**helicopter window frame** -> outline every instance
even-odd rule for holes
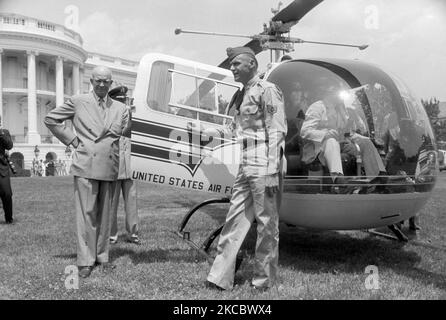
[[[170,68],[167,70],[171,75],[171,90],[169,99],[168,104],[171,107],[178,108],[190,111],[194,113],[193,119],[207,122],[220,125],[224,124],[226,119],[233,119],[233,117],[220,112],[219,107],[219,86],[221,85],[234,88],[235,89],[239,89],[238,85],[228,82],[219,80],[190,73]],[[193,78],[195,83],[194,100],[196,100],[197,107],[187,105],[175,102],[172,102],[172,97],[174,96],[176,87],[175,82],[175,74],[179,74],[184,76]],[[199,88],[200,86],[200,80],[209,81],[213,83],[212,89],[214,90],[214,111],[210,111],[206,109],[200,108],[200,98],[204,98],[200,96]],[[217,117],[217,119],[221,119],[221,121],[212,121],[200,119],[200,114]]]

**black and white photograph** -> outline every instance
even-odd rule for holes
[[[0,0],[0,270],[0,300],[84,300],[165,301],[167,305],[156,305],[161,318],[275,317],[285,310],[295,312],[299,301],[330,300],[446,300],[446,1],[440,0],[93,0]]]

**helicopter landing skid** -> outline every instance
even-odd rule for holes
[[[205,257],[209,264],[212,264],[213,260],[208,251],[215,238],[217,238],[223,228],[223,225],[212,231],[208,237],[200,244],[190,240],[190,232],[184,230],[189,220],[196,211],[201,208],[205,206],[210,204],[221,203],[228,203],[231,199],[224,197],[226,198],[213,199],[207,200],[193,207],[184,217],[179,226],[177,231],[173,233],[182,239],[186,243]]]
[[[392,235],[372,230],[364,230],[364,231],[377,236],[381,236],[389,239],[396,240],[402,242],[406,242],[411,245],[416,246],[422,247],[430,249],[443,251],[446,252],[446,246],[432,244],[430,240],[425,241],[421,241],[414,239],[410,238],[410,240],[399,228],[397,224],[396,226],[396,230],[400,230],[400,235],[404,236],[400,238],[397,236],[392,236]],[[388,227],[392,230],[392,229],[389,225]],[[398,234],[398,231],[397,232],[396,234]]]
[[[402,231],[397,225],[393,224],[388,226],[388,228],[396,235],[394,236],[381,232],[380,232],[373,230],[366,230],[366,232],[367,232],[374,235],[384,237],[389,239],[396,240],[402,242],[407,242],[410,240],[409,239]]]
[[[178,236],[187,244],[192,248],[196,250],[199,253],[206,259],[209,264],[212,264],[213,260],[213,259],[209,253],[203,248],[204,244],[200,245],[190,239],[190,233],[188,232],[181,232],[177,231],[172,233]]]

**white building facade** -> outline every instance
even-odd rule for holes
[[[85,51],[81,35],[63,26],[42,20],[15,14],[5,13],[0,13],[0,111],[3,127],[10,131],[14,144],[13,148],[10,152],[11,159],[15,162],[16,166],[26,169],[31,169],[33,161],[36,157],[35,150],[36,145],[40,152],[37,158],[48,161],[60,161],[69,162],[69,153],[65,152],[66,148],[58,139],[53,136],[43,123],[45,115],[57,105],[62,104],[66,98],[79,93],[85,93],[91,91],[90,78],[92,69],[98,65],[104,65],[112,69],[114,81],[114,85],[126,85],[129,89],[129,96],[131,96],[134,88],[138,63],[133,61]]]

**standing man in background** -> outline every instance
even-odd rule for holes
[[[125,218],[125,224],[129,242],[140,245],[140,241],[138,235],[138,222],[137,199],[136,183],[131,178],[131,130],[131,108],[128,104],[126,95],[128,90],[127,86],[119,86],[109,91],[109,96],[113,99],[126,104],[127,110],[129,113],[129,124],[119,141],[119,165],[118,178],[115,191],[113,196],[111,212],[112,216],[110,243],[113,244],[117,243],[118,239],[117,213],[120,195],[122,190],[122,193],[124,202]]]
[[[85,278],[90,275],[95,265],[101,265],[104,270],[114,269],[114,265],[109,262],[109,247],[111,208],[111,202],[118,174],[119,162],[119,140],[128,124],[128,113],[124,104],[108,97],[108,92],[112,82],[112,72],[108,67],[98,66],[93,69],[90,81],[93,87],[93,91],[87,94],[76,95],[67,100],[63,105],[58,106],[47,114],[44,123],[54,135],[67,146],[71,145],[75,148],[70,172],[74,177],[75,200],[77,229],[77,261],[80,277]],[[64,120],[71,120],[75,131],[64,124]]]
[[[9,131],[3,128],[0,115],[0,196],[2,201],[5,219],[5,223],[9,224],[13,223],[13,212],[12,191],[10,179],[10,163],[9,157],[6,150],[10,150],[13,146],[13,142],[10,135]]]

